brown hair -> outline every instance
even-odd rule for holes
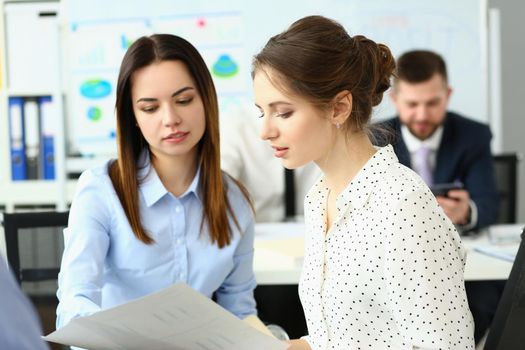
[[[395,83],[400,80],[410,83],[418,83],[426,81],[432,78],[436,74],[441,75],[446,83],[448,80],[445,60],[438,54],[434,52],[426,50],[415,50],[407,52],[400,56],[397,62],[397,69]]]
[[[289,89],[293,92],[310,100],[319,108],[328,108],[333,102],[333,98],[341,91],[348,90],[352,95],[353,101],[351,115],[345,126],[357,131],[365,130],[371,117],[372,108],[381,102],[384,93],[390,86],[390,79],[395,67],[395,61],[387,46],[375,42],[361,35],[350,37],[342,25],[335,21],[321,16],[309,16],[296,21],[285,31],[271,38],[259,54],[254,57],[252,75],[261,70],[268,74],[267,68],[276,73],[276,78],[284,90]]]
[[[136,124],[131,98],[132,74],[139,69],[160,61],[177,60],[185,64],[194,80],[204,106],[205,114],[205,131],[198,145],[198,162],[200,169],[199,189],[203,197],[204,212],[201,230],[206,220],[212,242],[216,242],[221,248],[230,243],[232,230],[229,225],[227,212],[231,214],[236,225],[239,226],[229,203],[225,178],[220,168],[219,127],[218,105],[216,93],[212,78],[203,59],[194,46],[184,39],[177,36],[165,34],[158,34],[147,37],[141,37],[130,46],[123,59],[119,73],[116,94],[116,101],[118,160],[109,165],[108,173],[134,233],[137,238],[148,245],[154,242],[150,235],[144,230],[140,219],[138,203],[138,186],[141,179],[137,179],[137,163],[139,156],[144,149],[149,150],[149,146]],[[234,181],[239,187],[249,202],[247,192],[238,182]]]

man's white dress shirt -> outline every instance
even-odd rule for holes
[[[274,156],[274,152],[268,143],[260,139],[261,121],[254,108],[242,105],[221,117],[221,168],[233,177],[243,183],[253,198],[257,222],[272,222],[285,220],[285,201],[284,196],[285,192],[284,169],[279,159]],[[296,206],[296,215],[303,216],[303,201],[307,192],[321,174],[320,170],[313,162],[303,167],[294,170]]]

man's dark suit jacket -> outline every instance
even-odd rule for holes
[[[494,169],[490,146],[492,135],[487,125],[471,120],[449,111],[445,118],[442,139],[437,154],[436,164],[433,176],[434,184],[454,182],[458,180],[463,183],[471,198],[476,204],[478,212],[478,220],[475,229],[484,227],[495,223],[497,219],[499,199],[496,185]],[[401,124],[398,116],[383,122],[380,125],[395,133],[391,143],[400,162],[406,166],[411,168],[410,155],[401,134]]]

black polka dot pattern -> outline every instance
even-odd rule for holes
[[[336,200],[337,215],[329,231],[325,235],[325,212],[328,189],[322,178],[314,185],[305,199],[305,209],[307,230],[305,259],[299,288],[310,334],[305,338],[314,349],[474,349],[473,324],[464,289],[463,271],[465,262],[465,251],[456,230],[437,203],[429,189],[415,173],[399,163],[390,145],[378,150]]]

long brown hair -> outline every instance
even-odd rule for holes
[[[352,94],[352,108],[351,115],[341,127],[356,131],[366,130],[371,116],[372,108],[380,103],[384,93],[390,86],[390,82],[395,66],[395,61],[387,46],[375,42],[361,35],[350,37],[342,25],[333,20],[320,16],[307,16],[295,22],[285,31],[271,38],[260,52],[253,59],[252,77],[261,70],[270,76],[268,69],[273,73],[274,82],[286,92],[294,93],[307,98],[316,106],[322,109],[329,107],[336,95],[342,91],[347,90]]]
[[[216,91],[211,76],[203,59],[194,46],[181,37],[167,34],[157,34],[147,37],[141,37],[130,46],[123,59],[119,72],[116,95],[117,135],[118,159],[109,166],[109,175],[135,236],[148,245],[154,242],[151,236],[146,232],[141,223],[138,204],[138,187],[141,179],[137,179],[137,162],[142,151],[149,146],[136,124],[131,97],[131,79],[134,72],[153,63],[168,60],[178,60],[185,64],[194,80],[202,100],[205,112],[205,131],[198,145],[198,163],[200,167],[199,189],[203,197],[204,212],[201,228],[207,223],[211,241],[222,248],[231,242],[232,231],[228,219],[228,212],[232,215],[235,225],[239,226],[228,199],[226,179],[220,168],[219,115]],[[234,181],[249,202],[247,191],[238,182]]]

